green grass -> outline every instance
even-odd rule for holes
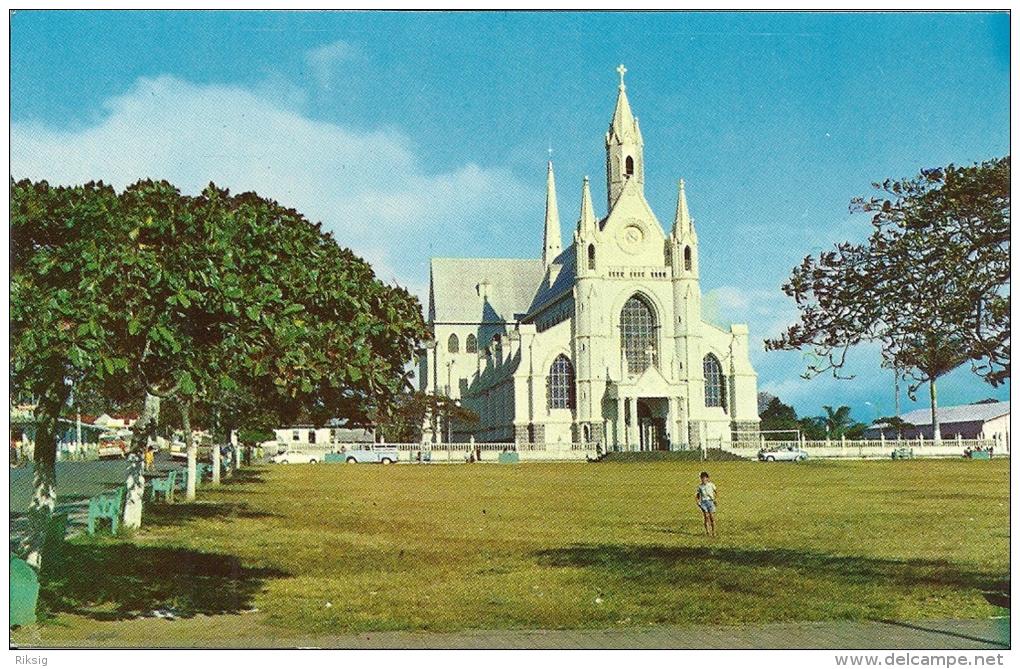
[[[705,538],[693,495],[703,463],[674,461],[450,466],[287,465],[244,471],[239,481],[217,489],[203,488],[199,503],[146,506],[145,526],[133,536],[113,539],[76,538],[65,549],[66,577],[45,587],[45,601],[56,623],[74,626],[73,620],[123,618],[155,608],[173,607],[186,614],[259,610],[260,622],[297,634],[326,634],[376,630],[451,630],[469,628],[596,628],[623,625],[725,623],[850,619],[984,617],[996,612],[982,597],[1009,570],[1009,462],[913,460],[891,462],[707,463],[720,494],[717,539]]]

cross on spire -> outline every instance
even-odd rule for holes
[[[625,90],[624,79],[624,75],[627,71],[623,64],[621,63],[616,70],[620,75],[620,83],[619,88],[621,91]]]

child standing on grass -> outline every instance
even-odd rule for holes
[[[705,530],[707,536],[716,536],[716,532],[714,514],[716,509],[717,491],[715,484],[709,480],[709,474],[703,470],[700,475],[701,482],[697,489],[696,500],[703,513]]]

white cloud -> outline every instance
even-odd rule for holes
[[[358,47],[345,41],[341,40],[310,51],[305,54],[305,60],[311,68],[317,82],[322,88],[329,88],[338,74],[338,66],[344,63],[363,59],[363,55]]]
[[[395,131],[356,132],[337,125],[314,121],[242,87],[194,84],[169,76],[138,80],[130,91],[107,102],[105,119],[81,131],[67,132],[24,122],[11,125],[11,171],[14,178],[44,179],[55,184],[76,184],[99,179],[121,188],[143,178],[165,179],[191,195],[199,192],[211,181],[234,192],[253,191],[294,208],[333,231],[338,242],[370,260],[381,278],[420,290],[427,286],[428,256],[441,254],[484,255],[484,233],[496,220],[505,220],[508,212],[537,211],[542,203],[541,183],[523,185],[502,169],[485,169],[470,163],[445,173],[427,175],[405,136]],[[536,219],[535,236],[540,235],[540,219]]]

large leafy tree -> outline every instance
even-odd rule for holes
[[[1010,162],[1008,157],[969,167],[950,167],[922,171],[917,178],[873,184],[884,196],[852,201],[850,210],[873,213],[874,230],[866,244],[838,244],[834,250],[805,258],[782,289],[797,302],[801,319],[780,337],[766,342],[767,350],[812,348],[816,361],[806,370],[809,376],[831,369],[838,377],[850,348],[864,342],[880,343],[885,364],[908,376],[911,397],[926,382],[929,386],[933,426],[938,439],[936,379],[968,362],[987,381],[996,386],[1010,377],[1009,282]]]
[[[111,399],[133,393],[146,397],[128,471],[129,502],[125,511],[126,526],[139,524],[143,485],[141,451],[156,422],[157,398],[172,397],[181,405],[185,421],[193,404],[238,426],[247,416],[272,414],[284,421],[300,415],[365,424],[378,412],[385,412],[404,382],[403,366],[420,346],[425,329],[417,299],[404,289],[379,282],[368,265],[296,212],[251,193],[234,196],[211,185],[198,197],[184,197],[167,182],[140,181],[119,195],[100,184],[74,189],[55,189],[25,181],[12,184],[12,390],[27,390],[38,398],[43,421],[67,400],[68,378]],[[32,524],[42,532],[55,502],[55,440],[44,429],[36,444],[38,513]],[[189,490],[193,495],[194,450],[189,453]]]
[[[10,213],[11,257],[10,282],[10,380],[12,396],[28,395],[37,399],[34,462],[34,494],[29,508],[30,534],[23,549],[28,562],[39,568],[46,525],[56,503],[56,479],[57,421],[73,385],[80,393],[101,391],[112,396],[118,385],[108,382],[130,363],[112,345],[114,324],[123,318],[123,306],[116,298],[120,277],[116,259],[124,230],[118,227],[120,203],[114,189],[97,182],[74,188],[54,188],[45,182],[11,181]]]

